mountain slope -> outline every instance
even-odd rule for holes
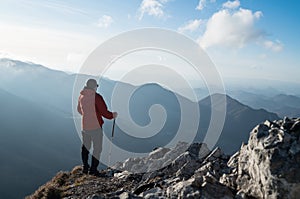
[[[68,113],[70,115],[72,109],[70,105],[72,100],[72,93],[73,83],[75,79],[75,75],[69,75],[63,72],[59,71],[52,70],[41,65],[2,58],[4,59],[0,59],[0,89],[5,90],[15,95],[33,102],[42,106],[46,105],[52,109],[56,109],[64,113]]]
[[[243,104],[227,95],[226,96],[226,108],[227,106],[226,114],[225,123],[220,137],[217,143],[217,146],[221,147],[225,153],[231,154],[239,148],[242,142],[246,142],[248,139],[248,133],[244,133],[250,131],[256,124],[261,122],[265,120],[274,120],[280,118],[275,114],[269,112],[263,109],[254,109],[248,106]],[[223,94],[214,94],[211,96],[205,98],[199,102],[200,110],[203,110],[201,114],[209,118],[210,118],[211,98],[216,99],[214,100],[222,99],[221,96]],[[201,127],[202,125],[203,131],[206,131],[208,127],[208,122],[199,123]],[[201,131],[200,134],[201,136],[195,141],[199,141],[203,140],[203,134]]]
[[[49,177],[59,170],[68,168],[73,165],[79,163],[78,156],[80,145],[72,120],[66,118],[58,112],[37,105],[24,99],[18,97],[0,89],[0,101],[1,105],[0,120],[0,154],[1,160],[0,171],[0,178],[2,179],[0,183],[1,188],[0,195],[4,198],[22,198],[32,190],[42,183],[49,179]]]

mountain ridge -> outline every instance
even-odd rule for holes
[[[286,94],[281,93],[281,94],[274,95],[268,96],[255,94],[247,91],[229,91],[230,95],[237,99],[241,102],[250,106],[254,108],[263,108],[271,112],[277,113],[280,117],[288,116],[289,117],[300,117],[300,100],[299,96]]]

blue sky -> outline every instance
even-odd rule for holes
[[[63,1],[45,0],[0,0],[0,56],[35,62],[56,69],[76,72],[90,52],[105,40],[122,32],[138,28],[149,27],[160,27],[177,31],[188,36],[203,46],[223,77],[262,78],[296,82],[300,83],[299,42],[300,29],[298,20],[300,17],[298,1],[268,0],[236,0],[230,1],[220,0],[93,0],[87,1],[71,0]]]

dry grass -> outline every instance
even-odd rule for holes
[[[62,192],[61,187],[63,187],[64,183],[65,183],[69,176],[67,173],[63,172],[59,172],[51,181],[40,187],[39,188],[35,193],[31,195],[26,197],[25,199],[61,199],[62,197]]]

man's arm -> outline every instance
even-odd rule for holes
[[[98,110],[100,114],[107,119],[112,119],[114,118],[114,114],[107,109],[107,106],[103,98],[98,94],[96,94],[96,106],[97,112]]]

